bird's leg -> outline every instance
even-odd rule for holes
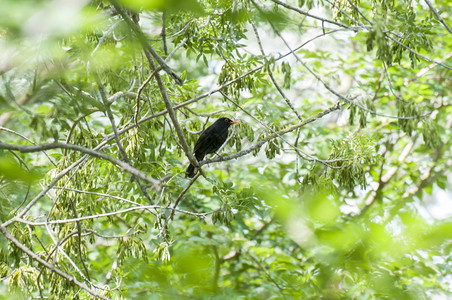
[[[216,152],[214,152],[218,157],[222,162],[223,160],[223,156],[222,156]]]

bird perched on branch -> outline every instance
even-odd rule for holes
[[[210,126],[204,131],[202,133],[195,145],[193,152],[195,156],[198,161],[202,161],[207,153],[208,154],[215,153],[225,142],[228,136],[228,130],[231,125],[241,123],[238,121],[232,121],[231,119],[223,117],[219,119]],[[196,175],[195,168],[191,163],[186,172],[186,176],[191,178]]]

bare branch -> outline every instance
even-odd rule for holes
[[[452,66],[447,65],[443,63],[436,61],[428,57],[421,54],[413,49],[412,49],[398,40],[392,37],[389,33],[394,35],[398,37],[394,32],[390,31],[384,33],[386,37],[387,37],[404,48],[408,50],[408,51],[425,60],[436,64],[437,65],[444,67],[444,68],[452,70]]]
[[[181,103],[173,106],[174,110],[187,106],[193,103],[197,102],[202,99],[210,96],[224,89],[230,85],[264,68],[263,64],[237,77],[210,91],[204,93],[200,95]],[[291,55],[309,43],[319,38],[339,31],[343,31],[345,29],[335,29],[316,36],[306,41],[299,46],[295,48],[275,59],[277,61]],[[131,124],[126,126],[119,130],[119,135],[135,127],[139,124],[143,123],[151,119],[164,115],[169,112],[166,109],[157,113],[144,117],[135,124]],[[105,139],[98,147],[98,149],[102,147],[109,142],[114,139],[114,135],[110,133]],[[136,97],[136,93],[124,93],[125,96],[130,94]]]
[[[117,128],[115,122],[113,114],[111,110],[111,107],[106,96],[103,86],[101,83],[97,73],[95,73],[98,89],[106,111],[106,113],[110,121],[117,146],[122,157],[122,160],[129,164],[130,164],[130,161],[121,143]]]
[[[163,11],[162,16],[162,26],[161,33],[163,45],[163,48],[165,55],[168,55],[167,45],[166,30],[166,11]]]
[[[286,8],[294,11],[305,16],[322,21],[322,22],[327,23],[333,24],[343,28],[351,30],[356,31],[359,29],[366,29],[370,28],[366,26],[351,27],[341,23],[328,19],[316,16],[302,10],[298,8],[278,0],[270,0],[273,1],[273,2]]]
[[[110,0],[112,4],[123,19],[136,35],[139,41],[142,45],[144,49],[145,54],[148,60],[149,64],[154,64],[149,54],[151,54],[154,59],[158,62],[162,69],[174,79],[178,83],[176,84],[182,85],[183,81],[165,62],[157,53],[153,48],[142,31],[131,19],[125,12],[121,6],[114,0]],[[154,67],[153,70],[157,68]]]
[[[416,77],[420,77],[424,75],[429,71],[437,66],[437,64],[435,63],[433,63],[428,66],[420,70],[419,71],[416,75]],[[441,58],[440,62],[442,63],[442,62],[446,61],[452,57],[452,52],[448,54],[445,57]]]
[[[6,227],[17,220],[19,218],[20,218],[28,212],[36,203],[38,201],[62,178],[71,170],[81,164],[88,156],[86,155],[81,159],[80,159],[72,164],[72,165],[66,168],[56,175],[52,181],[36,196],[30,202],[20,213],[11,219],[5,222],[0,226],[2,226]]]
[[[395,175],[404,164],[403,164],[407,157],[413,149],[416,142],[419,136],[420,135],[416,135],[405,147],[401,153],[398,158],[398,162],[397,166],[388,167],[390,166],[384,166],[385,161],[382,162],[380,173],[380,178],[378,183],[374,190],[370,194],[369,198],[366,201],[365,206],[361,210],[358,215],[364,215],[367,210],[368,210],[378,197],[377,197],[381,192],[384,187]],[[382,171],[386,171],[385,175]]]
[[[371,25],[373,25],[373,24],[359,9],[351,0],[348,0],[349,4],[354,8],[352,9],[355,9],[358,13],[359,14]]]
[[[95,54],[98,50],[102,44],[106,39],[108,36],[108,35],[112,33],[116,27],[118,25],[122,22],[121,21],[122,20],[117,21],[113,24],[110,27],[103,35],[100,39],[94,50],[91,52],[91,56]]]
[[[55,142],[56,143],[45,144],[34,146],[25,146],[13,145],[0,142],[0,149],[5,149],[19,151],[23,153],[27,153],[59,148],[64,149],[69,149],[77,151],[88,154],[91,156],[106,160],[123,169],[131,174],[152,184],[154,188],[158,191],[160,188],[161,182],[136,169],[128,164],[122,161],[116,159],[104,153],[77,145]]]
[[[198,162],[193,155],[189,146],[186,140],[182,130],[179,124],[173,107],[171,103],[168,95],[163,81],[159,73],[156,71],[155,77],[158,85],[167,110],[177,134],[183,150],[192,165],[198,166]],[[112,3],[123,18],[136,34],[145,49],[145,53],[148,59],[148,62],[152,71],[155,71],[157,68],[153,60],[149,57],[148,57],[147,53],[150,52],[164,70],[174,77],[179,84],[182,84],[182,80],[171,70],[169,68],[160,56],[157,55],[152,47],[149,43],[144,36],[142,32],[132,21],[125,13],[121,7],[115,1],[111,1]]]
[[[282,90],[276,81],[271,70],[269,63],[262,45],[261,40],[254,22],[251,22],[252,27],[254,31],[259,47],[262,55],[266,63],[267,67],[267,71],[274,85],[289,107],[295,114],[300,121],[303,119],[291,102]]]
[[[101,218],[105,217],[118,215],[126,213],[133,211],[141,210],[158,209],[167,209],[176,211],[182,213],[198,217],[208,215],[214,213],[215,211],[200,213],[196,213],[188,211],[175,208],[157,205],[139,205],[141,206],[136,206],[121,210],[93,215],[69,219],[53,220],[46,221],[42,222],[37,222],[31,221],[21,218],[17,218],[16,220],[21,223],[33,226],[44,226],[58,224],[64,224],[76,222]]]
[[[293,148],[298,155],[304,159],[310,161],[319,162],[330,168],[337,169],[343,168],[340,166],[333,166],[328,164],[334,160],[323,160],[315,157],[303,151],[297,147],[297,143],[294,144],[290,142],[272,128],[261,121],[245,109],[232,99],[222,92],[221,92],[225,98],[248,115],[254,120],[260,124],[268,130],[273,133],[276,134],[276,137],[280,139],[286,143],[288,145]]]
[[[131,204],[138,206],[141,205],[140,203],[118,196],[102,193],[89,191],[76,189],[72,188],[63,187],[59,186],[55,186],[54,189],[63,189],[61,190],[71,191],[79,193],[92,195],[118,200]]]
[[[236,159],[249,153],[259,148],[267,142],[280,136],[304,126],[316,120],[321,118],[326,115],[340,108],[339,102],[336,103],[325,110],[296,124],[283,129],[267,136],[250,147],[246,149],[230,155],[221,158],[211,159],[207,159],[200,162],[200,166],[207,164]]]
[[[69,282],[71,282],[95,297],[107,300],[110,299],[99,294],[95,291],[88,287],[86,285],[79,281],[74,277],[62,271],[46,261],[23,244],[8,232],[4,226],[0,224],[0,230],[6,238],[25,253],[31,258],[51,271],[57,274]]]
[[[160,67],[152,72],[151,73],[146,80],[142,83],[137,92],[136,99],[136,108],[134,116],[134,120],[135,124],[138,124],[138,117],[140,109],[140,100],[141,94],[145,87],[155,75],[159,70],[160,72]]]
[[[182,198],[193,184],[201,174],[201,173],[198,172],[194,178],[192,178],[190,182],[179,195],[176,200],[172,208],[172,211],[170,216],[167,220],[171,219],[172,220],[174,216],[174,213],[179,203]],[[166,223],[165,226],[163,227],[166,227]]]
[[[33,145],[37,145],[33,141],[29,139],[25,136],[15,131],[8,128],[7,128],[0,126],[0,130],[3,131],[7,132],[12,133],[26,140],[32,144]],[[44,150],[43,153],[48,159],[52,165],[56,166],[56,164],[48,155]]]
[[[449,32],[450,33],[452,34],[452,30],[447,24],[445,21],[438,12],[433,6],[429,0],[424,0],[425,2],[429,7],[438,19]]]

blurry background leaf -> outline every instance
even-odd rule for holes
[[[0,234],[0,299],[21,298],[86,299],[100,296],[113,299],[446,299],[451,296],[451,222],[452,118],[451,71],[452,35],[423,1],[343,1],[117,0],[1,0],[0,9],[0,142],[16,146],[67,143],[90,149],[91,153],[58,148],[28,153],[2,151],[0,158],[0,221],[15,240]],[[181,133],[191,149],[203,131],[222,115],[241,122],[230,129],[230,139],[218,153],[205,157],[216,161],[202,166],[203,174],[193,182],[184,176],[188,162],[182,146]],[[125,162],[160,183],[157,188],[107,160],[91,155],[93,150]],[[447,24],[451,24],[450,1],[429,1]],[[81,287],[36,262],[37,256],[82,283]],[[144,47],[125,18],[137,24],[147,42]],[[177,124],[168,113],[168,102],[174,107]],[[185,80],[181,85],[173,79],[175,74]],[[118,14],[117,4],[124,6],[124,14]],[[158,70],[152,70],[148,60],[153,60]],[[97,295],[90,295],[85,286],[91,287]],[[36,255],[24,253],[25,246]]]

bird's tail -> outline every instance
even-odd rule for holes
[[[192,178],[195,176],[195,167],[191,164],[190,164],[186,171],[186,173],[185,177]]]
[[[195,167],[191,164],[190,164],[186,171],[186,173],[185,177],[192,178],[195,176],[196,172]],[[201,155],[197,154],[195,156],[198,161],[202,161],[203,160],[205,155]]]

